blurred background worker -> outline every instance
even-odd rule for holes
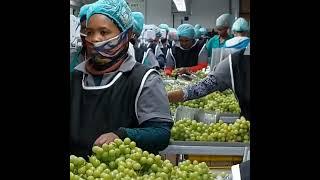
[[[166,56],[167,54],[168,49],[171,48],[172,41],[171,43],[169,39],[168,41],[169,26],[166,24],[160,24],[159,27],[161,31],[161,35],[160,42],[159,46],[164,55]]]
[[[225,47],[228,48],[234,48],[239,49],[246,48],[250,42],[250,39],[247,37],[249,29],[249,25],[247,21],[243,18],[240,17],[234,22],[232,28],[232,32],[233,32],[235,37],[234,37],[230,39],[225,42]]]
[[[233,37],[233,35],[228,33],[229,30],[232,25],[233,21],[233,16],[229,14],[223,14],[216,19],[216,26],[218,34],[219,35],[217,35],[210,39],[206,45],[206,46],[208,53],[208,57],[210,58],[212,53],[212,49],[215,48],[220,48],[224,46],[225,42]]]
[[[199,40],[203,41],[203,43],[207,43],[209,37],[208,37],[207,33],[208,33],[206,28],[203,27],[199,29],[200,36]]]
[[[145,25],[142,34],[143,43],[143,47],[142,47],[147,55],[150,53],[153,53],[156,58],[158,65],[160,69],[163,69],[165,64],[166,60],[165,56],[158,45],[159,45],[160,41],[161,34],[160,29],[156,25],[152,24],[150,25]]]
[[[82,43],[82,45],[80,49],[77,49],[76,53],[73,53],[71,57],[70,72],[73,72],[75,67],[83,61],[85,60],[86,49],[85,40],[86,18],[86,14],[91,4],[86,4],[80,8],[79,16],[80,22],[79,27],[80,25],[80,35]]]
[[[168,40],[170,48],[177,42],[178,42],[178,38],[177,31],[175,28],[169,28],[168,36]]]
[[[231,54],[239,50],[247,47],[250,42],[250,40],[246,35],[248,34],[249,28],[248,22],[243,18],[239,18],[233,23],[232,27],[232,31],[234,34],[236,36],[228,40],[224,43],[223,47],[219,48],[213,48],[211,51],[211,56],[209,60],[209,62],[211,70],[214,70],[217,65],[218,64],[230,54]]]
[[[199,42],[200,41],[195,39],[195,31],[193,26],[189,24],[183,24],[178,27],[177,32],[177,33],[179,40],[169,51],[168,55],[167,56],[167,62],[165,70],[166,75],[170,75],[174,69],[177,69],[178,73],[181,74],[191,72],[195,72],[202,69],[207,67],[208,64],[207,59],[207,55],[200,55],[200,51],[204,48],[204,45]]]
[[[139,38],[143,29],[144,23],[144,15],[140,12],[132,12],[133,24],[133,33],[132,37],[130,41],[133,46],[135,54],[135,58],[137,62],[142,63],[144,55],[144,51],[145,52],[142,46]]]

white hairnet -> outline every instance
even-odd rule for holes
[[[223,14],[217,18],[216,21],[216,27],[231,27],[233,23],[233,16],[230,14]]]
[[[243,18],[238,18],[234,23],[232,27],[232,31],[239,32],[244,31],[246,31],[244,32],[249,31],[249,25],[247,21]]]

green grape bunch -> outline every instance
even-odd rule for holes
[[[234,113],[239,114],[240,112],[240,107],[238,102],[234,94],[231,90],[227,90],[223,92],[216,91],[204,97],[197,99],[176,103],[171,103],[172,107],[185,106],[192,108],[202,109],[206,111],[212,112],[225,113]]]
[[[229,124],[225,123],[221,120],[217,123],[213,123],[207,124],[193,120],[189,119],[183,119],[175,122],[175,123],[171,130],[171,139],[181,141],[203,141],[226,142],[237,142],[250,143],[250,122],[243,117],[241,117],[234,122]]]
[[[92,155],[88,157],[88,161],[81,157],[70,155],[70,180],[123,180],[169,180],[192,179],[200,177],[202,179],[215,180],[215,175],[209,171],[208,166],[204,163],[199,163],[196,161],[190,162],[192,161],[187,160],[181,163],[177,166],[175,166],[168,160],[162,160],[161,156],[150,153],[148,151],[144,151],[140,148],[136,146],[136,143],[128,138],[123,139],[125,140],[117,139],[109,144],[104,144],[101,146],[92,146]]]

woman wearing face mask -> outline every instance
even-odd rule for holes
[[[131,12],[127,4],[124,0],[104,0],[104,4],[95,4],[90,7],[87,13],[86,39],[87,51],[87,59],[76,67],[72,74],[71,87],[70,154],[85,157],[90,154],[93,145],[100,145],[111,142],[118,138],[123,139],[128,137],[137,143],[140,148],[155,153],[167,147],[170,136],[170,130],[173,124],[169,110],[169,104],[166,92],[160,76],[156,70],[148,68],[135,61],[134,57],[128,53],[129,42],[132,32],[132,25],[133,27]]]
[[[174,69],[178,68],[178,73],[181,74],[191,72],[195,72],[202,69],[207,67],[208,64],[207,59],[207,55],[204,51],[204,45],[195,40],[195,31],[193,26],[189,24],[181,24],[177,30],[177,34],[179,39],[179,43],[174,45],[169,51],[167,55],[167,61],[165,69],[165,74],[170,75]]]

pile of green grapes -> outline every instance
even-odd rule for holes
[[[96,146],[92,148],[93,153],[87,162],[83,157],[77,157],[73,155],[70,156],[70,180],[121,180],[119,179],[128,180],[174,180],[187,179],[216,180],[217,174],[211,173],[205,162],[199,163],[196,161],[191,162],[188,160],[182,162],[177,166],[173,166],[169,160],[162,160],[160,155],[155,155],[136,147],[136,143],[128,138],[123,140],[117,139],[109,144],[103,144],[102,147]]]
[[[233,123],[229,124],[225,123],[221,120],[217,123],[206,124],[204,123],[189,119],[185,119],[176,121],[171,131],[171,137],[173,140],[188,141],[206,141],[229,142],[240,142],[249,143],[250,139],[250,121],[247,121],[244,117],[240,117],[242,118],[238,119]]]
[[[201,98],[183,102],[173,104],[173,102],[171,107],[178,107],[179,105],[188,107],[195,108],[203,109],[207,111],[212,111],[220,113],[225,112],[227,112],[239,114],[240,112],[240,107],[238,102],[234,94],[231,90],[227,90],[223,92],[216,91],[206,96]]]
[[[195,83],[200,81],[204,79],[204,77],[205,79],[208,74],[200,70],[201,71],[197,71],[195,74],[194,72],[195,78],[192,79],[192,83]]]

